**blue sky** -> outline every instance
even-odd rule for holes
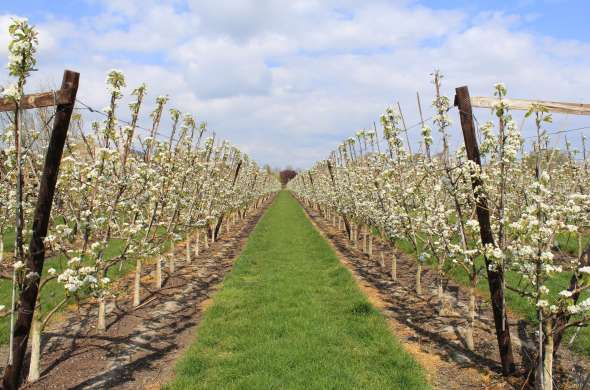
[[[459,1],[429,0],[420,3],[430,7],[441,9],[448,8],[459,8],[467,11],[472,15],[487,11],[499,11],[509,14],[523,15],[527,21],[523,27],[527,30],[535,33],[548,35],[556,38],[582,40],[588,41],[590,37],[590,31],[582,26],[587,22],[587,17],[590,12],[590,2],[581,0],[505,0],[485,1],[471,1],[467,0]]]
[[[582,0],[511,0],[477,1],[463,0],[459,1],[441,0],[424,0],[415,3],[436,9],[444,9],[455,8],[464,10],[472,15],[487,11],[499,11],[511,14],[527,15],[530,19],[527,23],[527,28],[531,31],[552,36],[557,38],[586,40],[590,39],[590,30],[584,27],[587,23],[587,17],[590,12],[590,3]],[[1,8],[4,13],[26,15],[32,20],[38,22],[45,20],[50,15],[56,17],[77,18],[94,15],[100,12],[103,8],[100,1],[61,0],[49,2],[45,0],[29,0],[20,2],[11,2],[2,4]]]
[[[420,93],[428,115],[433,92],[429,74],[439,68],[445,75],[443,92],[451,97],[455,86],[468,84],[473,95],[490,95],[494,82],[505,82],[513,97],[576,101],[584,101],[590,88],[590,32],[586,27],[590,5],[584,1],[534,0],[490,1],[280,0],[112,0],[60,1],[30,0],[25,2],[4,2],[0,7],[0,29],[4,30],[11,16],[28,17],[40,30],[39,70],[29,84],[31,89],[57,85],[64,67],[79,70],[83,76],[79,97],[99,108],[108,104],[104,80],[107,71],[114,67],[125,71],[129,89],[142,82],[148,83],[150,103],[160,94],[170,94],[172,106],[208,122],[210,129],[237,144],[260,162],[278,166],[305,167],[326,156],[342,140],[362,128],[370,127],[386,106],[400,102],[408,123],[417,123],[416,91]],[[556,116],[555,129],[590,124],[590,119]],[[6,35],[0,35],[0,55],[5,55]],[[489,117],[488,111],[478,111],[482,121]],[[0,76],[0,85],[10,80],[5,76]],[[416,143],[419,135],[412,134]]]

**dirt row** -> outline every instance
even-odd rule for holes
[[[419,297],[415,292],[416,263],[407,255],[378,239],[373,240],[373,258],[363,253],[361,237],[356,246],[348,240],[346,232],[340,230],[314,209],[301,203],[312,222],[332,245],[342,261],[352,272],[361,288],[368,296],[372,303],[383,312],[396,336],[424,367],[428,373],[432,384],[438,389],[519,389],[526,388],[527,375],[526,362],[534,356],[534,342],[531,337],[532,331],[526,321],[511,313],[509,319],[515,357],[519,366],[518,374],[506,381],[501,374],[493,318],[489,303],[480,296],[477,300],[477,314],[474,334],[475,350],[471,351],[467,348],[464,337],[464,326],[467,320],[468,306],[468,290],[449,280],[445,287],[445,312],[439,316],[440,306],[436,289],[436,273],[426,268],[422,275],[423,292]],[[556,389],[580,389],[590,370],[590,360],[563,348],[560,352],[556,366],[558,373]],[[390,274],[392,254],[397,257],[397,280],[393,281]],[[384,253],[385,265],[381,265],[381,253]]]
[[[155,265],[144,265],[142,305],[134,309],[131,301],[134,278],[132,273],[121,279],[117,286],[118,297],[109,302],[107,309],[107,330],[99,334],[94,327],[97,317],[96,306],[86,302],[78,308],[71,308],[44,333],[42,355],[41,380],[24,387],[30,389],[158,389],[173,376],[174,362],[194,340],[195,330],[211,296],[217,289],[245,245],[247,238],[270,203],[271,199],[228,230],[224,226],[219,240],[200,252],[199,256],[193,255],[190,263],[186,262],[185,254],[186,242],[178,244],[173,250],[176,260],[176,271],[169,275],[167,266],[163,266],[163,288],[157,289],[153,288]]]

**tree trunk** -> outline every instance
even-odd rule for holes
[[[198,258],[200,251],[200,230],[197,230],[196,236],[195,249],[195,256],[197,256]]]
[[[157,289],[160,289],[162,286],[162,260],[160,256],[159,256],[156,261],[156,267],[155,284]]]
[[[544,333],[545,333],[543,357],[543,390],[553,390],[553,366],[554,350],[553,321],[554,320],[550,319],[545,322]]]
[[[438,269],[437,275],[437,295],[439,302],[440,305],[439,310],[439,316],[445,314],[445,300],[443,288],[443,274],[439,264]]]
[[[40,376],[40,369],[41,339],[42,324],[41,320],[36,313],[33,317],[30,338],[31,336],[31,350],[29,370],[28,379],[29,382],[34,382],[38,380]]]
[[[186,263],[189,264],[191,263],[191,244],[190,235],[188,235],[188,238],[186,244]]]
[[[136,264],[135,277],[134,286],[133,305],[134,307],[139,306],[140,302],[141,276],[142,268],[142,264],[140,259],[139,258],[136,260]]]
[[[14,344],[14,333],[15,321],[14,321],[16,309],[17,280],[16,269],[13,268],[12,277],[11,302],[10,328],[9,351],[8,363],[10,366],[13,362]]]
[[[475,303],[475,296],[474,287],[470,285],[469,292],[469,304],[468,323],[466,329],[466,343],[469,350],[473,351],[475,350],[474,339],[474,327],[476,310]]]
[[[380,266],[383,270],[385,267],[385,263],[384,252],[382,252],[384,251],[380,252]]]
[[[392,254],[391,274],[392,279],[395,281],[397,280],[397,258],[395,254],[396,253]]]
[[[169,267],[169,271],[170,275],[173,275],[175,271],[175,258],[173,254],[170,256],[169,257],[169,261],[168,263]]]
[[[372,234],[369,234],[368,245],[368,254],[369,258],[372,258],[373,252],[373,238]]]
[[[98,313],[97,326],[97,330],[102,332],[102,331],[106,330],[106,302],[105,297],[101,295],[98,300]]]
[[[106,328],[106,322],[105,318],[106,314],[106,310],[105,299],[104,294],[101,294],[98,299],[98,307],[97,330],[100,331],[104,331]],[[99,280],[105,277],[105,270],[101,267],[99,270],[98,276]]]
[[[368,253],[368,250],[367,229],[365,225],[362,230],[363,230],[363,235],[362,250],[364,253]]]
[[[421,285],[421,281],[422,265],[420,264],[417,265],[416,278],[416,293],[417,295],[421,295],[422,291]]]

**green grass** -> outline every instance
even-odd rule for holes
[[[557,234],[556,240],[561,250],[566,252],[573,256],[577,256],[578,252],[578,237],[576,233],[562,234]],[[581,248],[586,248],[590,242],[590,236],[586,234],[581,235]]]
[[[3,234],[4,252],[12,253],[14,250],[15,239],[16,235],[14,229],[9,229]]]
[[[430,388],[419,365],[406,353],[392,335],[383,316],[370,305],[365,297],[358,289],[349,271],[340,264],[334,252],[306,218],[301,208],[288,192],[282,192],[253,232],[244,251],[224,283],[222,290],[215,296],[214,303],[206,312],[197,332],[197,339],[176,366],[176,379],[166,387],[172,389],[425,389]]]

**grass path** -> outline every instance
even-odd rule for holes
[[[383,316],[373,308],[358,289],[350,273],[340,263],[329,245],[312,226],[295,200],[286,192],[281,192],[253,232],[244,251],[205,315],[197,331],[197,339],[176,366],[176,379],[166,387],[174,389],[428,389],[422,370],[393,337]]]

